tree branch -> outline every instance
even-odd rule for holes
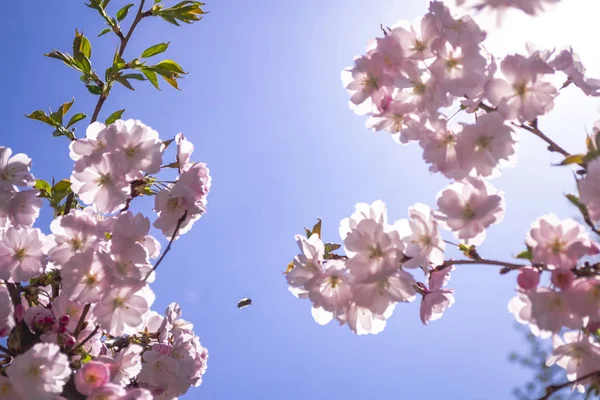
[[[178,221],[173,234],[165,250],[158,260],[157,262],[152,269],[146,276],[144,279],[145,282],[149,277],[158,267],[166,255],[170,250],[173,242],[179,231],[181,226],[187,217],[187,210],[186,210],[183,215]]]
[[[77,325],[75,330],[74,332],[74,336],[76,339],[83,329],[83,325],[85,321],[85,319],[90,309],[91,305],[89,303],[85,305]]]
[[[100,327],[98,324],[93,331],[81,342],[74,347],[70,352],[71,354],[75,352],[76,350],[80,348],[85,344],[95,335],[96,335]]]
[[[128,44],[131,37],[135,29],[141,20],[146,17],[152,15],[151,13],[147,12],[143,12],[143,8],[146,0],[141,0],[139,7],[134,20],[129,30],[125,36],[119,29],[116,33],[121,42],[119,48],[119,57],[123,58],[122,57]],[[103,106],[109,94],[107,90],[105,90],[106,83],[102,84],[104,85],[100,85],[102,92],[95,107],[93,114],[90,121],[92,123],[96,121]]]
[[[436,270],[440,271],[450,266],[455,265],[491,265],[504,267],[510,270],[514,270],[529,266],[522,264],[516,264],[507,262],[482,259],[478,260],[450,260],[444,261],[444,263],[436,268]]]
[[[554,393],[572,385],[594,377],[600,377],[600,371],[596,371],[594,372],[580,377],[573,381],[568,381],[562,384],[554,385],[550,386],[546,388],[546,394],[542,397],[537,400],[548,400]]]
[[[537,126],[537,122],[534,121],[534,123],[530,125],[512,123],[516,126],[526,130],[532,133],[538,137],[543,140],[549,145],[548,150],[552,152],[557,152],[561,154],[566,157],[570,156],[570,153],[565,150],[555,142],[543,133]]]

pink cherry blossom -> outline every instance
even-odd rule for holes
[[[441,318],[446,310],[453,305],[455,301],[453,289],[444,289],[442,288],[447,282],[454,267],[448,267],[440,271],[433,271],[429,277],[429,289],[422,288],[424,291],[420,307],[420,315],[422,323],[426,325],[431,321]]]
[[[144,178],[144,174],[154,174],[159,172],[162,161],[162,157],[163,145],[159,138],[158,133],[138,120],[129,119],[131,120],[118,120],[107,127],[107,130],[116,132],[117,154],[119,162],[122,166],[128,181]]]
[[[16,226],[32,226],[39,215],[40,209],[43,203],[42,199],[38,197],[39,191],[34,189],[17,192],[0,188],[0,229],[9,225]]]
[[[439,37],[439,31],[433,20],[431,15],[425,15],[417,24],[417,29],[413,26],[405,26],[405,24],[396,24],[388,35],[392,37],[397,41],[404,52],[406,57],[417,60],[424,60],[433,57],[432,47],[433,41]]]
[[[108,290],[109,286],[109,282],[106,278],[106,272],[97,252],[91,251],[74,255],[61,269],[61,278],[64,292],[68,295],[70,299],[78,303],[97,302]]]
[[[427,114],[433,114],[441,107],[449,107],[452,103],[453,99],[447,92],[443,86],[443,82],[430,74],[415,62],[406,62],[403,66],[401,75],[396,76],[395,85],[402,91],[405,102],[414,104],[416,111]]]
[[[107,129],[106,125],[96,121],[89,125],[86,130],[86,136],[70,142],[70,158],[76,162],[75,170],[82,171],[88,165],[97,163],[101,159],[103,154],[116,151],[117,147],[117,134],[116,130],[111,130]]]
[[[581,62],[578,55],[570,48],[562,51],[548,64],[556,70],[562,71],[567,75],[569,84],[571,81],[582,90],[586,95],[595,97],[600,96],[600,79],[591,78],[585,77],[586,69]]]
[[[0,146],[0,188],[12,189],[15,186],[25,187],[32,186],[36,182],[30,172],[32,160],[24,154],[20,153],[21,154],[12,155],[12,150],[6,147]]]
[[[398,229],[405,246],[404,254],[411,259],[403,263],[403,268],[416,268],[421,266],[427,274],[430,266],[434,267],[442,264],[444,260],[445,243],[439,231],[438,225],[434,217],[434,213],[432,209],[426,205],[418,203],[409,208],[409,221],[394,224]]]
[[[416,291],[414,287],[415,281],[412,275],[400,269],[392,275],[384,275],[371,277],[354,284],[352,289],[353,293],[353,301],[359,306],[368,308],[375,314],[383,315],[388,314],[388,309],[394,306],[396,302],[412,302],[416,296]]]
[[[572,287],[573,283],[575,279],[575,275],[568,269],[561,268],[552,271],[551,279],[551,283],[562,290],[566,290]]]
[[[106,252],[100,251],[98,256],[110,281],[112,286],[122,286],[135,285],[144,279],[152,270],[152,266],[149,264],[146,251],[141,245],[136,244],[132,246],[122,248],[114,247],[112,241],[111,245]]]
[[[304,287],[305,283],[312,278],[322,270],[322,264],[324,260],[324,245],[318,234],[312,234],[309,239],[300,235],[296,235],[296,241],[300,249],[301,253],[294,258],[292,270],[286,274],[286,280],[290,286],[290,290],[295,296],[304,298],[308,293]]]
[[[351,282],[352,278],[348,273],[344,262],[339,260],[329,260],[324,265],[324,271],[316,275],[305,283],[305,287],[308,292],[308,297],[316,307],[321,307],[327,311],[335,313],[343,313],[348,306],[352,296]]]
[[[382,200],[377,200],[372,203],[373,204],[361,203],[356,204],[355,211],[350,218],[345,218],[340,222],[339,233],[342,240],[345,240],[349,233],[353,230],[355,230],[360,222],[365,219],[370,219],[380,224],[387,225],[387,209],[385,204]],[[354,254],[352,252],[348,255]]]
[[[11,299],[9,295],[8,291],[5,286],[0,286],[0,337],[5,337],[9,335],[11,330],[15,326],[14,309]]]
[[[111,245],[116,249],[121,249],[138,245],[141,245],[147,253],[149,257],[156,258],[159,256],[161,247],[157,239],[150,235],[148,235],[150,227],[150,220],[141,213],[134,214],[129,211],[119,214],[114,223],[112,230]]]
[[[17,392],[13,389],[12,384],[9,379],[5,376],[0,376],[0,392],[3,400],[23,400],[23,398],[17,394]]]
[[[569,380],[573,381],[581,377],[597,371],[600,360],[600,347],[597,342],[589,336],[576,331],[570,331],[563,335],[564,341],[556,334],[553,339],[553,351],[546,361],[546,365],[549,366],[556,364],[564,369]],[[586,382],[580,382],[582,386]]]
[[[373,115],[367,122],[367,128],[375,131],[386,130],[390,132],[394,140],[401,144],[405,144],[411,141],[420,139],[423,135],[423,131],[420,127],[420,123],[412,113],[415,109],[415,105],[405,101],[406,96],[401,92],[397,98],[393,100],[392,99],[379,110],[380,112]]]
[[[439,172],[448,178],[461,179],[467,176],[469,171],[462,168],[457,152],[457,145],[461,138],[460,131],[463,130],[459,127],[449,127],[446,119],[436,117],[429,119],[429,127],[419,144],[423,149],[423,157],[426,163],[431,164],[429,168],[430,172]]]
[[[82,366],[76,373],[74,380],[75,386],[78,392],[84,395],[88,396],[97,389],[102,387],[109,382],[110,375],[108,366],[101,362],[97,361],[90,361]]]
[[[24,399],[54,400],[62,391],[64,386],[69,378],[71,371],[69,365],[69,361],[66,355],[60,352],[60,348],[57,344],[39,343],[34,345],[31,349],[13,359],[12,363],[6,368],[6,373],[15,392]]]
[[[85,252],[96,248],[103,237],[100,236],[100,230],[97,225],[97,221],[93,216],[90,209],[84,210],[72,210],[68,215],[60,216],[50,223],[50,228],[53,234],[48,238],[53,244],[48,252],[49,260],[55,264],[62,265],[67,262],[70,258],[76,254]]]
[[[385,58],[380,54],[375,53],[370,57],[367,56],[359,57],[355,59],[353,68],[348,68],[342,72],[342,80],[344,85],[351,95],[350,103],[352,107],[360,105],[372,97],[376,100],[382,88],[392,86],[393,81],[391,76],[385,73]]]
[[[584,227],[574,220],[570,218],[561,221],[556,215],[551,213],[540,217],[532,224],[531,228],[526,237],[526,243],[532,248],[533,262],[546,264],[558,268],[571,268],[575,266],[581,257],[588,255],[594,255],[600,252],[598,244],[592,242]]]
[[[494,79],[487,84],[486,95],[490,102],[498,108],[498,112],[505,118],[509,120],[517,119],[522,122],[532,121],[551,110],[553,106],[553,99],[557,92],[556,88],[549,83],[541,80],[541,76],[553,73],[553,69],[537,57],[526,58],[521,55],[508,55],[501,63],[501,69],[506,79]]]
[[[72,189],[80,198],[84,203],[92,205],[96,211],[103,213],[111,213],[116,211],[124,206],[129,194],[129,185],[125,178],[125,173],[122,168],[121,164],[117,161],[113,155],[104,153],[97,163],[89,165],[83,171],[74,171],[71,177]]]
[[[498,175],[500,167],[514,165],[516,158],[516,142],[513,129],[504,123],[504,119],[497,113],[493,112],[481,116],[477,118],[477,122],[473,125],[467,125],[465,124],[456,148],[458,158],[461,160],[462,168],[468,171],[472,171],[472,175],[483,177]]]
[[[108,383],[95,389],[86,399],[89,400],[120,400],[128,398],[126,389],[119,385]]]
[[[576,315],[573,306],[573,294],[569,291],[558,292],[547,288],[538,287],[536,290],[529,291],[525,294],[529,297],[531,305],[531,323],[537,326],[540,331],[546,331],[554,333],[558,333],[563,327],[575,329],[576,328],[582,326],[582,319]]]
[[[40,274],[45,269],[46,263],[46,256],[43,250],[43,244],[44,236],[38,229],[28,228],[18,228],[10,227],[2,234],[0,244],[0,278],[17,282],[26,281]]]
[[[386,320],[390,315],[377,314],[368,308],[359,306],[355,303],[351,303],[346,312],[341,319],[342,324],[347,323],[350,329],[357,335],[376,334],[381,333],[384,329],[386,325]],[[387,309],[393,312],[393,306]]]
[[[145,363],[139,376],[140,382],[148,382],[158,386],[162,384],[168,385],[174,382],[177,378],[178,365],[177,360],[170,356],[171,345],[162,345],[154,344],[151,350],[144,352],[143,356],[143,360]]]
[[[540,281],[540,273],[538,269],[531,267],[524,267],[526,268],[521,268],[517,279],[518,284],[521,289],[525,290],[529,290],[533,289],[537,287]]]
[[[346,264],[348,268],[355,277],[359,278],[363,278],[383,273],[392,272],[398,269],[403,258],[402,253],[404,246],[397,231],[391,230],[389,232],[386,226],[370,219],[366,219],[359,222],[357,226],[347,235],[344,241],[344,245],[347,251],[349,258]]]
[[[478,179],[469,178],[461,182],[456,182],[452,184],[438,194],[437,203],[439,210],[438,219],[442,225],[454,232],[456,237],[462,240],[468,240],[470,244],[478,245],[482,243],[485,238],[485,229],[495,223],[499,223],[503,219],[505,207],[503,193],[495,190],[490,184]]]
[[[194,146],[182,133],[178,133],[175,137],[175,141],[177,145],[177,154],[176,156],[178,168],[180,172],[186,169],[186,167],[192,164],[190,160],[192,154],[194,150]]]
[[[113,288],[105,295],[96,306],[94,310],[94,314],[102,328],[106,330],[110,335],[117,336],[125,334],[132,334],[138,331],[143,322],[143,316],[148,310],[151,304],[143,292],[135,290],[129,287],[124,287],[120,288]]]
[[[199,219],[206,209],[206,197],[210,189],[211,180],[208,169],[203,163],[196,163],[181,174],[179,180],[167,190],[162,190],[155,196],[155,210],[158,214],[158,219],[154,222],[154,226],[158,229],[162,230],[164,235],[169,239],[173,236],[178,225],[179,225],[178,235],[183,234],[190,230],[194,222]]]
[[[593,159],[595,160],[590,161],[587,167],[587,173],[584,178],[578,181],[581,201],[587,206],[591,219],[595,221],[600,221],[600,158]]]
[[[551,4],[557,3],[561,0],[470,0],[458,0],[456,4],[461,5],[466,4],[478,10],[484,9],[488,7],[492,9],[501,11],[510,8],[515,8],[533,16],[547,10]]]
[[[451,94],[455,96],[459,96],[470,95],[476,91],[486,79],[486,59],[480,52],[479,48],[475,46],[465,48],[458,46],[454,46],[448,42],[436,47],[436,59],[429,68],[433,75],[440,81],[442,86]]]

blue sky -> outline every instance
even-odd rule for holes
[[[115,110],[126,108],[125,118],[137,118],[156,129],[164,139],[183,131],[197,146],[193,159],[208,162],[213,180],[208,211],[191,232],[179,239],[158,272],[155,309],[162,312],[171,301],[179,302],[205,346],[209,348],[209,367],[202,387],[191,390],[186,398],[227,399],[338,399],[397,398],[491,400],[509,398],[511,388],[528,379],[526,372],[507,362],[507,354],[524,343],[506,307],[514,289],[515,275],[499,277],[495,268],[466,266],[455,271],[450,286],[456,289],[456,303],[440,321],[421,326],[417,304],[398,306],[384,333],[360,338],[334,324],[322,328],[312,321],[309,302],[296,299],[288,291],[281,272],[297,251],[293,236],[320,216],[326,240],[336,240],[339,221],[352,213],[355,203],[382,199],[387,203],[391,221],[406,216],[407,208],[416,202],[434,204],[436,194],[448,181],[428,172],[417,146],[400,147],[384,134],[375,134],[364,129],[364,119],[351,113],[338,75],[366,45],[368,39],[380,33],[379,24],[414,18],[426,11],[427,0],[353,0],[257,1],[222,0],[207,3],[208,16],[198,24],[176,28],[160,20],[143,21],[126,51],[126,59],[161,41],[172,42],[165,57],[178,61],[190,74],[181,82],[182,93],[167,87],[160,93],[144,81],[134,93],[118,86],[102,111],[101,121]],[[22,116],[36,109],[54,108],[75,96],[74,111],[91,114],[96,100],[83,86],[73,70],[41,55],[55,48],[69,52],[76,27],[93,40],[92,63],[103,71],[118,42],[112,36],[94,37],[103,28],[101,19],[81,1],[28,2],[8,0],[4,5],[0,36],[4,37],[0,107],[3,123],[0,143],[32,157],[35,176],[42,179],[68,178],[72,167],[65,138],[52,138],[49,129]],[[546,153],[539,140],[519,132],[521,163],[492,183],[506,193],[508,212],[504,223],[491,229],[480,252],[489,258],[507,258],[521,250],[524,234],[533,219],[552,210],[564,218],[576,215],[561,196],[573,188],[570,171],[548,167],[557,158]],[[591,126],[598,113],[598,104],[570,91],[557,101],[557,114],[542,122],[548,133],[570,149],[579,149],[585,126]],[[236,301],[247,296],[254,300],[254,306],[238,311]],[[47,232],[48,212],[40,220],[40,227]],[[149,200],[137,202],[138,210],[148,210]],[[115,9],[127,2],[114,0]]]

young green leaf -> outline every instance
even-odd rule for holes
[[[90,41],[81,33],[76,30],[76,34],[75,38],[73,42],[73,57],[75,61],[82,62],[84,57],[88,59],[88,63],[91,56],[91,50],[92,50]]]
[[[141,71],[146,77],[156,88],[156,89],[160,90],[160,88],[158,82],[157,74],[152,70],[147,68],[140,68]]]
[[[71,117],[67,125],[67,128],[71,127],[71,126],[87,117],[87,115],[83,113],[77,113]]]
[[[121,76],[117,77],[114,80],[120,83],[127,88],[133,91],[134,90],[136,90],[133,87],[125,77]]]
[[[145,50],[144,51],[141,56],[143,58],[148,58],[158,54],[162,53],[167,50],[169,44],[168,42],[166,43],[160,43],[150,47]]]
[[[95,95],[101,95],[102,93],[102,89],[99,87],[95,85],[91,84],[87,85],[86,86],[86,87],[90,93],[94,94]]]
[[[55,126],[55,122],[47,115],[41,110],[37,110],[28,115],[25,115],[27,118],[43,122],[51,126]]]
[[[124,109],[113,112],[105,121],[105,125],[109,125],[115,122],[116,120],[121,119],[122,116],[125,111],[125,109]]]
[[[127,4],[118,11],[116,15],[117,20],[120,21],[124,20],[128,14],[129,10],[135,4]]]
[[[105,28],[96,36],[100,37],[106,34],[107,33],[109,33],[112,29],[109,27]]]
[[[161,70],[173,72],[179,74],[186,74],[181,67],[175,61],[171,60],[164,60],[153,66],[153,69],[160,73],[159,71]]]

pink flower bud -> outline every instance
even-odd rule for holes
[[[64,315],[59,318],[59,324],[64,326],[69,324],[70,318],[68,315]]]
[[[575,278],[573,273],[567,269],[560,268],[552,271],[551,281],[554,285],[562,290],[565,290],[571,287]]]
[[[540,279],[540,275],[538,270],[531,267],[522,268],[520,274],[518,275],[517,282],[520,287],[525,290],[530,290],[536,287],[539,283]]]
[[[590,332],[595,332],[599,330],[600,328],[600,320],[596,320],[598,321],[589,321],[586,327],[586,329]]]

